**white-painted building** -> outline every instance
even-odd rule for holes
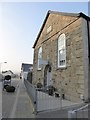
[[[32,64],[22,63],[21,69],[21,73],[20,77],[23,79],[27,79],[28,72],[32,71],[33,67],[33,65]]]

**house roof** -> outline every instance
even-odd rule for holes
[[[2,71],[3,74],[6,73],[10,72],[11,74],[15,74],[10,70],[6,71]]]
[[[21,70],[22,68],[24,72],[26,72],[30,71],[30,68],[34,66],[32,64],[22,63]]]
[[[50,10],[48,11],[43,23],[39,32],[36,39],[34,44],[33,47],[34,49],[36,45],[41,33],[46,22],[48,18],[49,14],[56,14],[66,16],[79,17],[83,17],[85,19],[90,21],[90,17],[81,12],[79,13],[70,13],[62,12],[52,11]]]

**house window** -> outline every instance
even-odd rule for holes
[[[40,47],[38,51],[38,70],[41,70],[40,60],[42,59],[42,47]]]
[[[61,68],[66,67],[66,39],[65,34],[61,34],[58,39],[58,67]]]

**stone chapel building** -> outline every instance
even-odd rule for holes
[[[86,101],[89,97],[89,88],[88,86],[90,79],[89,75],[90,71],[90,55],[89,57],[90,51],[89,53],[90,45],[90,17],[89,17],[82,13],[67,13],[52,11],[48,11],[48,12],[40,30],[35,42],[33,46],[34,50],[33,69],[33,84],[38,84],[36,83],[40,82],[44,85],[42,86],[47,86],[52,85],[57,88],[58,92],[61,93],[63,89],[63,91],[66,99],[73,101],[82,101],[82,97]]]

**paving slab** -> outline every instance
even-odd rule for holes
[[[10,114],[9,118],[34,118],[35,116],[33,113],[34,109],[33,111],[33,107],[30,99],[28,95],[27,94],[26,89],[23,82],[21,81],[19,85],[17,93],[14,104],[12,110],[11,114]]]

